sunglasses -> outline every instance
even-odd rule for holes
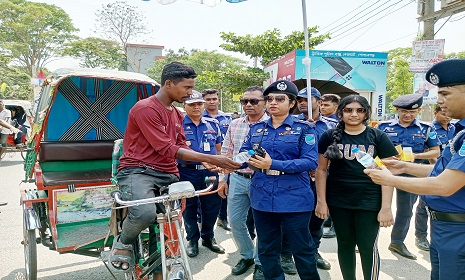
[[[271,96],[267,95],[269,96],[265,96],[264,100],[267,102],[273,102],[271,101],[276,100],[277,103],[283,103],[287,98],[287,96],[283,95]]]
[[[347,113],[353,113],[355,111],[357,114],[366,113],[367,110],[364,108],[344,108],[343,107],[342,112]]]
[[[240,103],[243,105],[247,105],[247,103],[250,103],[252,105],[257,105],[259,102],[265,100],[263,99],[240,99]]]

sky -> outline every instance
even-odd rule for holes
[[[156,0],[147,1],[139,0],[126,0],[128,4],[137,7],[145,16],[146,25],[149,29],[145,37],[135,40],[129,43],[145,43],[163,46],[167,49],[179,50],[179,48],[208,50],[215,50],[248,60],[246,56],[226,52],[218,46],[223,43],[219,32],[233,32],[241,36],[249,34],[258,35],[274,28],[280,29],[283,36],[297,30],[303,30],[302,0],[249,0],[241,3],[231,4],[224,1],[213,7],[198,3],[203,0],[178,0],[168,5],[162,5]],[[423,26],[417,21],[417,1],[407,0],[306,0],[308,27],[317,25],[323,33],[330,31],[334,38],[320,45],[315,49],[324,50],[367,51],[386,51],[399,47],[412,47],[412,42]],[[34,0],[59,6],[69,14],[75,26],[80,29],[79,36],[83,38],[97,35],[94,33],[96,20],[95,11],[102,8],[102,5],[115,2],[107,0]],[[445,39],[445,53],[465,51],[465,36],[461,35],[465,33],[465,12],[453,16],[447,21],[441,18],[435,25],[436,39]],[[77,62],[70,59],[63,59],[49,65],[50,69],[66,66],[78,66]],[[436,1],[436,10],[440,8],[440,2]]]

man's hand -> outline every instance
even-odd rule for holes
[[[209,161],[209,163],[225,169],[226,172],[230,172],[239,168],[243,165],[234,161],[228,157],[223,155],[214,155],[210,158],[213,159]]]
[[[376,184],[389,186],[393,184],[389,183],[394,175],[384,166],[382,166],[381,169],[364,169],[364,173],[368,175]]]
[[[201,162],[202,165],[210,171],[212,172],[219,173],[222,171],[221,168],[215,165],[207,163],[208,162]]]
[[[220,181],[218,184],[218,195],[224,199],[225,199],[228,194],[228,186],[227,182]]]
[[[382,161],[392,174],[397,175],[404,173],[406,173],[406,162],[394,159],[384,159],[386,160],[382,160]]]
[[[272,160],[268,153],[266,153],[264,157],[263,157],[256,155],[250,158],[247,163],[252,165],[257,168],[262,169],[268,169],[271,167],[272,161]]]
[[[329,210],[327,205],[328,204],[324,203],[317,202],[317,204],[315,208],[315,215],[319,218],[325,220],[327,219],[329,214]]]
[[[18,133],[22,131],[17,128],[13,127],[9,130],[13,133]]]

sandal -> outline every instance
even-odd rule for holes
[[[134,266],[134,260],[132,256],[133,254],[133,249],[132,244],[126,245],[119,241],[120,237],[119,235],[115,236],[111,250],[108,256],[108,261],[111,265],[111,266],[117,270],[127,270],[122,268],[122,263],[126,263],[128,264],[128,269],[130,268],[129,267]],[[115,254],[115,249],[118,250],[125,250],[130,252],[130,255]],[[115,266],[113,262],[119,262],[120,264],[119,266]]]

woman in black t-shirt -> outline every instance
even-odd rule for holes
[[[316,171],[316,182],[318,199],[315,213],[319,218],[326,219],[331,212],[338,243],[338,258],[342,274],[345,280],[356,280],[355,266],[356,262],[355,251],[355,246],[359,248],[364,279],[378,279],[379,269],[379,256],[377,248],[377,238],[380,226],[387,227],[394,223],[391,207],[393,188],[376,184],[363,172],[364,168],[357,160],[351,150],[356,147],[368,153],[374,157],[387,158],[397,155],[397,151],[385,133],[379,130],[366,126],[372,109],[364,97],[356,95],[351,95],[344,98],[339,105],[336,113],[340,120],[336,128],[326,131],[320,138],[318,147],[319,153],[318,167]]]

